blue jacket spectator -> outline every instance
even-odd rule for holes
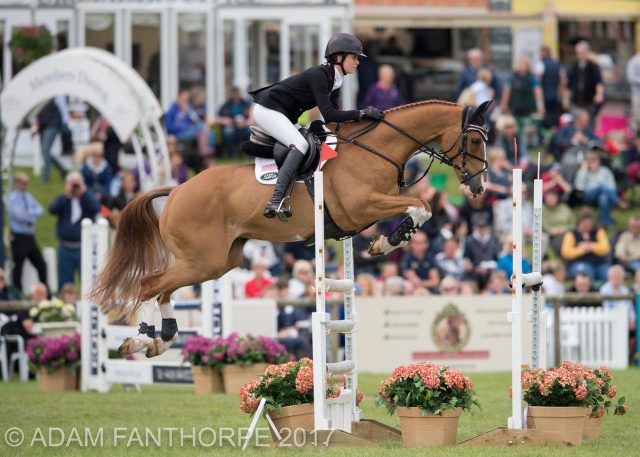
[[[81,263],[81,221],[85,218],[93,219],[100,210],[100,206],[90,191],[87,190],[81,174],[74,172],[67,174],[64,193],[57,196],[49,207],[49,212],[57,216],[56,233],[59,239],[58,264],[59,290],[65,284],[69,282],[73,283],[75,272],[80,271]]]
[[[181,89],[177,99],[169,108],[165,114],[164,122],[168,133],[173,135],[181,141],[193,141],[197,140],[200,155],[204,157],[212,155],[215,142],[215,138],[213,132],[209,131],[201,120],[197,113],[192,107],[190,103],[190,91],[187,89]]]

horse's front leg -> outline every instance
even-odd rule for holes
[[[406,213],[406,216],[401,223],[388,237],[381,235],[376,236],[369,247],[368,251],[370,255],[385,255],[400,247],[406,246],[413,235],[432,216],[431,207],[427,201],[409,197],[381,195],[374,199],[369,209],[375,213],[374,220],[383,220],[390,219]]]

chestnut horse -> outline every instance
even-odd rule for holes
[[[242,263],[244,243],[249,239],[289,242],[309,239],[314,233],[314,214],[312,200],[303,184],[295,183],[291,197],[292,216],[286,224],[277,219],[267,219],[262,214],[264,206],[271,196],[272,187],[256,182],[253,164],[214,167],[202,172],[179,186],[153,190],[137,197],[125,207],[106,265],[95,282],[91,296],[104,312],[113,311],[113,318],[134,319],[144,301],[157,297],[163,321],[162,338],[155,338],[152,332],[145,336],[146,324],[141,325],[141,335],[134,339],[126,339],[120,349],[123,354],[146,349],[148,358],[163,353],[177,338],[177,328],[170,302],[170,295],[179,288],[218,278]],[[443,101],[423,101],[387,110],[383,120],[371,125],[371,121],[342,124],[338,130],[340,137],[347,140],[338,144],[336,157],[323,166],[326,206],[338,227],[345,231],[358,232],[378,221],[407,215],[395,238],[378,236],[369,248],[372,255],[384,255],[405,244],[416,230],[432,216],[427,201],[400,195],[404,164],[419,149],[425,150],[427,143],[437,142],[442,148],[435,158],[453,167],[465,194],[472,198],[483,192],[486,166],[486,142],[485,117],[490,101],[474,109]],[[152,203],[156,197],[169,196],[159,218]]]

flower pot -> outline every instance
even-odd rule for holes
[[[72,391],[77,390],[77,371],[75,370],[71,371],[66,368],[59,369],[50,374],[45,368],[39,368],[39,381],[40,389],[44,391],[51,392]]]
[[[314,429],[314,407],[310,402],[305,404],[295,405],[281,408],[275,411],[270,412],[269,415],[282,438],[290,441],[295,433],[296,429],[300,429],[310,431]],[[271,432],[274,443],[278,441],[272,429]]]
[[[220,370],[201,366],[192,366],[191,369],[194,385],[196,395],[203,395],[215,393],[223,393],[224,391],[221,373]]]
[[[37,334],[48,337],[58,337],[63,335],[72,336],[79,330],[79,326],[77,322],[52,322],[34,323],[34,329]]]
[[[584,407],[552,407],[528,406],[527,427],[531,429],[535,429],[554,436],[573,445],[580,445],[582,441],[582,437],[587,409]]]
[[[223,366],[222,371],[224,390],[225,394],[232,394],[239,395],[240,389],[247,383],[255,379],[264,374],[268,364],[264,363],[259,363],[246,366],[242,366],[230,364]]]
[[[604,415],[595,418],[590,417],[591,410],[592,409],[588,408],[584,421],[584,427],[582,436],[583,440],[590,439],[598,438],[601,433],[601,426]]]
[[[416,407],[397,407],[396,411],[399,417],[403,443],[404,447],[455,445],[459,418],[462,410],[461,408],[443,411],[442,416],[431,413],[424,417],[420,408]]]

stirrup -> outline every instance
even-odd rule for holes
[[[290,205],[285,206],[285,200],[287,200],[291,197],[287,196],[286,195],[276,208],[273,208],[274,202],[270,201],[264,211],[263,215],[268,218],[272,218],[277,217],[280,221],[284,222],[288,222],[288,218],[292,216]]]

